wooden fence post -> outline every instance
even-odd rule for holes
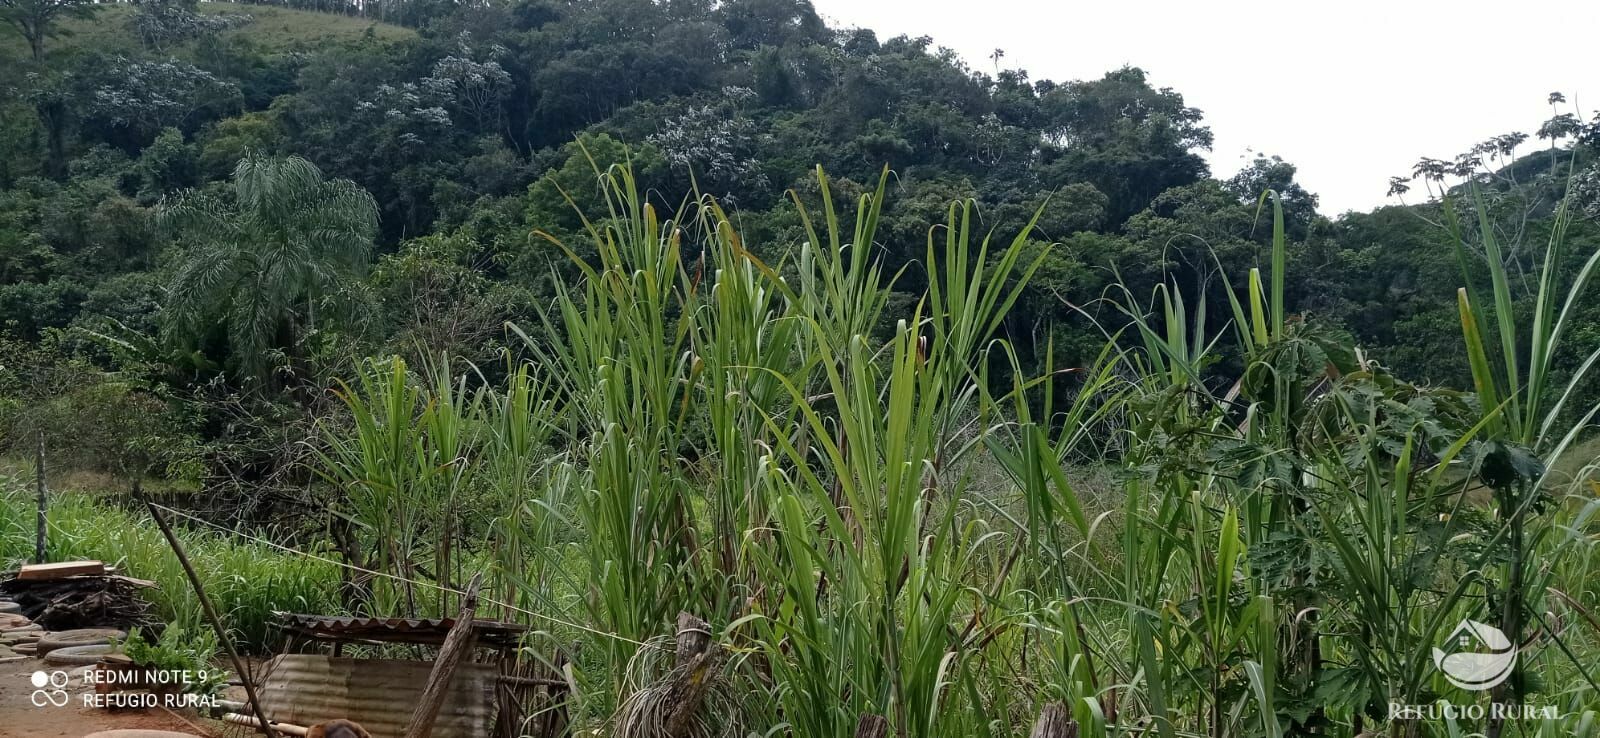
[[[1042,709],[1039,716],[1030,733],[1030,738],[1076,738],[1078,734],[1077,727],[1065,706],[1060,702],[1052,702],[1045,705]]]
[[[447,635],[437,656],[426,686],[405,733],[405,738],[429,738],[434,724],[446,698],[456,670],[461,660],[469,654],[474,646],[476,633],[473,625],[483,573],[479,571],[473,578],[468,586],[457,618]]]
[[[693,658],[706,651],[712,641],[708,623],[701,619],[687,612],[680,612],[677,622],[675,665],[680,667],[689,663]]]
[[[677,622],[676,651],[667,704],[671,705],[665,726],[665,734],[671,738],[688,738],[694,718],[701,708],[712,682],[711,670],[717,656],[716,650],[712,648],[712,638],[709,623],[687,612],[680,612]]]
[[[45,477],[45,447],[44,434],[40,432],[37,440],[36,459],[37,522],[35,564],[41,564],[48,563],[47,537],[48,499],[47,487]]]

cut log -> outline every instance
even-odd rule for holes
[[[19,609],[36,623],[50,630],[67,630],[96,627],[115,627],[125,630],[150,623],[148,603],[143,600],[137,581],[111,575],[78,574],[56,578],[43,578],[30,566],[28,573],[33,579],[16,578],[0,581],[0,590],[15,600]]]
[[[1044,706],[1030,734],[1030,738],[1077,738],[1078,730],[1065,705],[1059,702],[1051,702]]]
[[[887,738],[889,730],[889,723],[884,717],[876,715],[862,715],[858,721],[854,734],[854,738]]]
[[[112,730],[101,731],[88,734],[83,738],[198,738],[196,734],[161,730],[127,729],[116,729]]]
[[[107,571],[103,562],[87,560],[44,564],[27,565],[20,568],[16,578],[25,581],[45,581],[83,575],[105,575]]]
[[[234,713],[227,713],[222,716],[222,720],[227,723],[260,729],[260,722],[256,717]],[[309,728],[290,724],[273,722],[271,727],[276,731],[289,736],[307,736]]]

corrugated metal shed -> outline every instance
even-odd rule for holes
[[[423,692],[432,667],[431,662],[347,658],[310,654],[288,654],[275,657],[267,665],[261,693],[263,708],[273,720],[306,726],[342,717],[359,723],[376,738],[397,738],[401,736]],[[482,738],[493,733],[496,708],[495,688],[498,667],[483,663],[460,663],[432,733],[433,738]]]

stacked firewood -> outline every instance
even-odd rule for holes
[[[151,624],[149,606],[140,594],[142,589],[153,587],[154,583],[117,575],[98,562],[70,562],[65,564],[24,567],[13,576],[0,580],[0,595],[19,604],[21,613],[34,623],[49,631],[60,631],[83,628],[112,627],[124,629]]]

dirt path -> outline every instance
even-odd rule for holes
[[[93,692],[92,687],[84,686],[75,669],[70,671],[72,680],[64,690],[57,690],[48,684],[40,701],[60,700],[59,691],[65,691],[67,699],[65,706],[48,705],[38,708],[34,704],[35,689],[32,676],[41,669],[47,674],[55,669],[30,658],[25,661],[0,664],[0,738],[78,738],[97,731],[116,729],[145,729],[197,733],[194,727],[160,708],[112,712],[83,705],[81,695]],[[185,716],[199,724],[199,718]]]

